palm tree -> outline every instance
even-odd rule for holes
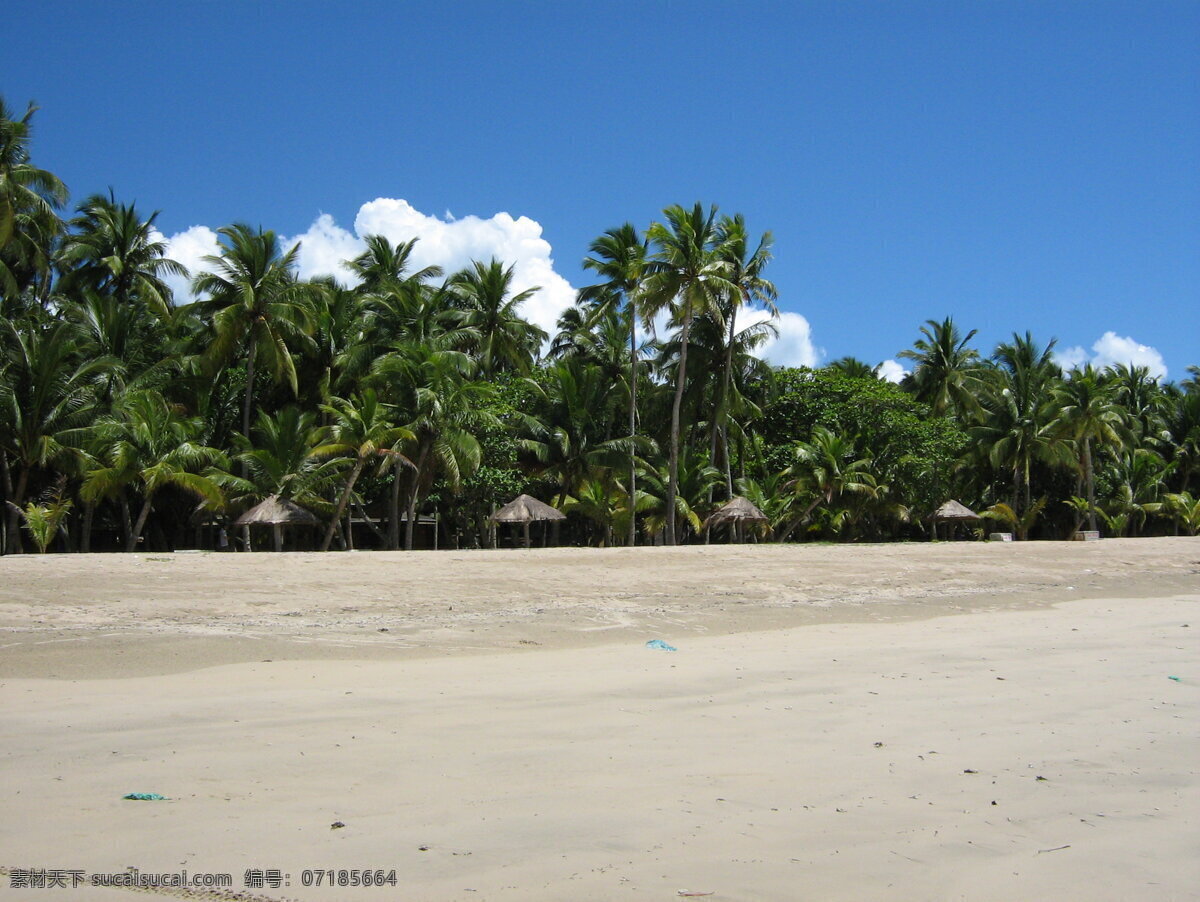
[[[1169,447],[1168,455],[1177,473],[1179,491],[1189,492],[1193,476],[1200,468],[1200,391],[1190,391],[1186,393],[1176,393],[1167,403],[1164,417]]]
[[[67,470],[80,454],[71,439],[72,432],[93,418],[98,383],[120,364],[107,357],[84,358],[73,325],[62,321],[39,327],[31,325],[21,331],[9,320],[0,319],[0,457],[6,498],[19,508],[24,501],[34,470],[54,466]],[[9,536],[20,551],[16,514],[9,507]],[[15,486],[7,463],[10,454],[18,469]]]
[[[316,404],[327,402],[331,397],[350,393],[368,371],[379,350],[374,328],[375,320],[368,299],[358,292],[341,286],[331,278],[320,278],[301,285],[312,328],[312,333],[298,378],[301,385],[299,393],[301,399]]]
[[[166,486],[175,486],[214,506],[221,505],[223,498],[214,466],[227,466],[227,460],[220,450],[200,444],[197,439],[204,426],[199,419],[182,417],[157,391],[130,392],[122,400],[113,416],[98,423],[96,429],[104,465],[89,472],[84,486],[85,498],[98,498],[125,484],[140,484],[143,502],[128,539],[126,551],[134,551],[151,510],[155,494]]]
[[[744,218],[740,213],[732,217],[723,217],[718,227],[717,244],[719,255],[729,266],[728,278],[736,287],[736,291],[723,297],[722,312],[727,328],[723,369],[712,426],[712,442],[714,449],[719,435],[725,467],[727,498],[733,498],[732,472],[729,464],[728,421],[730,410],[730,394],[737,334],[737,315],[740,308],[756,303],[765,308],[773,318],[778,316],[777,293],[774,284],[763,276],[763,272],[772,258],[773,235],[770,231],[763,233],[756,248],[751,251]]]
[[[639,496],[639,510],[644,512],[644,530],[648,536],[666,532],[671,512],[681,529],[681,540],[685,529],[690,529],[693,534],[699,534],[703,527],[703,520],[711,511],[713,506],[710,500],[714,489],[722,481],[722,473],[709,463],[706,455],[695,450],[685,448],[680,456],[678,472],[678,484],[672,509],[668,509],[669,483],[660,470],[648,468],[642,472],[642,483],[645,487],[644,496]]]
[[[680,412],[686,380],[687,354],[693,320],[699,315],[711,315],[721,323],[720,301],[739,292],[739,287],[731,280],[731,264],[720,255],[717,245],[719,234],[715,223],[717,208],[713,206],[706,215],[700,202],[690,212],[676,204],[663,211],[666,223],[653,223],[646,234],[654,249],[643,288],[643,316],[649,319],[661,311],[669,310],[675,323],[679,325],[681,346],[671,420],[666,511],[666,544],[673,545],[677,540],[675,524],[679,458]]]
[[[1086,488],[1089,529],[1096,530],[1096,514],[1094,485],[1093,446],[1098,444],[1118,446],[1131,437],[1123,423],[1123,411],[1115,401],[1112,384],[1103,381],[1090,364],[1084,368],[1072,371],[1066,380],[1055,385],[1052,397],[1059,410],[1050,428],[1060,436],[1073,442],[1078,450],[1080,464]]]
[[[369,388],[360,395],[348,400],[334,397],[328,405],[322,405],[322,409],[333,419],[333,423],[326,428],[322,443],[311,451],[314,457],[337,455],[351,458],[353,464],[337,503],[322,543],[321,551],[328,550],[341,517],[352,495],[355,483],[367,465],[373,461],[399,455],[396,447],[400,442],[413,438],[410,431],[395,424],[394,411],[389,405],[380,402],[374,390]]]
[[[1163,501],[1164,509],[1174,517],[1177,524],[1182,525],[1188,536],[1196,536],[1200,531],[1200,497],[1194,497],[1188,492],[1166,494]]]
[[[38,108],[30,102],[24,115],[18,120],[0,96],[0,297],[15,297],[39,278],[48,289],[50,266],[50,246],[61,230],[61,224],[56,211],[66,203],[67,191],[62,182],[52,174],[33,165],[30,156],[31,119]]]
[[[62,522],[69,513],[73,505],[69,499],[64,498],[60,490],[43,502],[37,504],[30,502],[21,511],[26,527],[40,554],[45,554],[60,530]]]
[[[1116,364],[1098,377],[1112,387],[1113,400],[1123,409],[1125,418],[1134,438],[1141,447],[1152,447],[1161,445],[1165,426],[1163,415],[1167,404],[1167,398],[1157,380],[1150,376],[1148,367],[1129,364]]]
[[[786,541],[797,527],[804,523],[819,505],[830,505],[844,494],[875,494],[878,489],[877,481],[871,471],[870,457],[858,457],[853,441],[822,426],[815,426],[809,442],[798,442],[795,448],[793,461],[787,470],[786,488],[797,503],[803,498],[810,499],[805,507],[793,520],[781,537],[781,541]]]
[[[275,382],[287,381],[294,394],[297,390],[297,376],[290,346],[302,341],[310,317],[302,304],[291,269],[300,246],[281,252],[275,232],[255,230],[241,223],[221,228],[218,233],[225,240],[221,254],[203,258],[215,271],[200,273],[193,282],[193,291],[199,295],[208,295],[208,299],[197,303],[200,313],[211,316],[214,336],[206,354],[210,362],[223,365],[242,358],[246,364],[246,380],[242,412],[242,434],[249,435],[256,366],[261,360]]]
[[[869,364],[852,356],[845,356],[826,365],[826,369],[838,372],[848,377],[866,379],[878,379],[878,367],[873,367]]]
[[[85,289],[80,296],[65,304],[62,310],[63,318],[74,326],[74,336],[82,359],[105,358],[118,363],[104,374],[104,383],[99,392],[100,400],[110,406],[119,394],[133,383],[143,387],[160,387],[175,369],[176,359],[170,355],[164,356],[164,346],[168,341],[168,335],[162,323],[140,304],[121,304],[112,296]]]
[[[1052,351],[1056,341],[1052,340],[1044,347],[1039,347],[1027,332],[1024,337],[1014,335],[1012,342],[999,345],[994,355],[997,365],[987,372],[985,403],[981,422],[969,430],[978,447],[987,454],[993,466],[1011,472],[1012,497],[1010,506],[1021,515],[1032,506],[1031,474],[1035,459],[1057,464],[1062,447],[1050,426],[1054,411],[1050,396],[1051,388],[1060,377],[1060,369],[1053,363]]]
[[[135,298],[164,320],[169,318],[172,306],[172,292],[163,279],[164,275],[188,276],[187,268],[165,256],[167,249],[166,242],[154,239],[154,224],[158,211],[143,221],[133,205],[117,204],[111,193],[109,197],[95,194],[78,207],[80,215],[68,224],[73,230],[66,240],[57,263],[65,272],[59,289],[64,293],[73,294],[85,289],[112,296],[122,307]]]
[[[541,288],[535,286],[510,297],[514,267],[507,267],[493,258],[489,263],[474,262],[471,267],[453,276],[450,281],[451,290],[462,307],[457,326],[464,331],[466,347],[472,351],[479,362],[481,375],[488,380],[497,372],[528,373],[533,359],[548,336],[543,330],[521,318],[516,310]]]
[[[346,268],[361,280],[360,288],[364,293],[372,295],[383,295],[394,292],[410,290],[442,275],[441,267],[429,266],[415,272],[408,271],[410,258],[419,238],[393,246],[387,237],[380,235],[367,235],[364,240],[367,250],[345,264]]]
[[[474,379],[475,365],[465,353],[442,349],[430,343],[400,343],[393,353],[380,360],[376,370],[377,376],[392,388],[410,419],[407,428],[411,435],[407,445],[412,463],[407,510],[405,549],[412,550],[416,512],[422,496],[437,475],[444,475],[453,489],[458,486],[462,477],[475,472],[480,465],[482,452],[476,433],[485,427],[499,427],[499,420],[485,408],[495,397],[495,386]],[[399,475],[397,471],[393,497],[392,542],[398,537]]]
[[[224,484],[240,491],[239,502],[246,504],[256,503],[271,495],[294,501],[303,507],[315,512],[330,507],[324,497],[345,467],[346,458],[321,456],[316,453],[327,433],[317,427],[315,414],[289,405],[273,415],[260,411],[250,438],[237,436],[241,450],[236,459],[246,464],[247,476],[243,481],[232,477]]]
[[[635,226],[627,222],[621,226],[607,231],[589,245],[590,256],[583,261],[584,268],[598,273],[606,281],[583,289],[579,293],[580,300],[603,306],[612,306],[624,299],[629,329],[629,438],[634,441],[637,436],[637,380],[638,345],[636,333],[637,317],[637,298],[646,274],[648,242],[639,235]],[[629,465],[628,507],[631,512],[636,512],[637,489],[636,485],[637,465],[635,453],[631,449]],[[628,541],[630,547],[636,546],[636,515],[630,517]]]
[[[978,353],[966,345],[976,334],[978,330],[971,330],[964,338],[950,316],[940,323],[929,319],[920,331],[926,338],[916,340],[913,349],[901,351],[897,357],[914,361],[916,366],[905,382],[919,400],[930,405],[933,414],[940,417],[949,411],[961,419],[965,413],[979,411],[979,405],[974,394],[978,387]]]
[[[625,506],[628,502],[628,496],[621,492],[611,479],[588,477],[575,487],[574,494],[562,504],[563,513],[577,513],[596,524],[600,532],[599,547],[607,547],[612,544],[614,525],[626,510]]]
[[[452,327],[447,292],[433,292],[428,283],[442,276],[442,268],[431,266],[409,272],[409,261],[418,239],[393,246],[385,236],[370,235],[366,237],[367,250],[347,263],[346,267],[362,280],[357,290],[364,300],[364,304],[374,315],[374,340],[383,345],[402,339],[430,339]]]
[[[544,405],[540,419],[527,416],[522,418],[526,436],[519,443],[520,448],[535,459],[534,470],[544,478],[553,480],[558,485],[558,504],[565,504],[568,497],[578,494],[579,486],[602,470],[614,470],[632,455],[637,464],[637,453],[654,447],[649,440],[638,436],[609,438],[616,400],[600,367],[572,357],[557,362],[543,369],[528,385]]]
[[[692,421],[694,430],[705,419],[709,443],[709,460],[714,467],[721,463],[727,498],[733,495],[732,459],[728,438],[731,427],[735,432],[760,415],[761,410],[751,397],[769,378],[770,366],[755,353],[765,341],[777,334],[777,327],[770,321],[756,322],[730,332],[724,327],[735,314],[736,308],[723,300],[721,321],[705,315],[695,320],[690,338],[689,366],[698,376],[690,379],[683,401],[683,421]],[[682,346],[678,333],[660,344],[659,367],[668,373],[677,365]]]
[[[748,477],[740,478],[737,483],[738,494],[747,499],[768,517],[768,522],[763,528],[771,532],[782,526],[791,508],[793,499],[784,488],[789,477],[786,469],[765,474],[761,480]]]

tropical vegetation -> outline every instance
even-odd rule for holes
[[[1200,368],[1172,384],[1135,365],[1062,368],[1051,341],[1019,333],[989,351],[950,317],[927,320],[898,355],[912,370],[898,385],[885,381],[872,364],[848,356],[820,368],[771,368],[758,354],[775,329],[774,239],[712,205],[670,206],[653,223],[608,227],[587,248],[582,267],[593,277],[549,335],[522,315],[539,288],[517,284],[512,261],[480,260],[455,273],[412,266],[416,239],[368,235],[345,280],[300,278],[296,251],[271,231],[236,222],[219,230],[220,249],[192,274],[172,258],[151,213],[109,194],[90,196],[71,209],[65,185],[33,161],[33,106],[18,115],[0,100],[0,552],[153,550],[268,547],[270,537],[234,523],[268,497],[293,503],[317,517],[321,527],[287,531],[286,548],[489,547],[507,539],[489,520],[496,507],[525,492],[566,512],[557,540],[580,545],[682,544],[719,540],[705,526],[708,516],[737,494],[762,509],[769,522],[736,534],[759,541],[868,541],[929,539],[933,511],[953,497],[987,517],[978,530],[1006,529],[1023,539],[1065,539],[1086,527],[1111,535],[1197,534],[1200,526]]]

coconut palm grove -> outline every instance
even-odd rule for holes
[[[538,539],[578,545],[680,544],[727,540],[860,542],[930,540],[935,510],[954,498],[980,515],[959,537],[1007,531],[1019,540],[1063,540],[1086,528],[1108,536],[1196,534],[1200,527],[1200,368],[1168,384],[1134,364],[1064,370],[1055,362],[1055,337],[1017,334],[994,348],[977,347],[971,325],[941,311],[917,312],[911,336],[896,336],[911,373],[898,385],[881,379],[871,362],[846,357],[820,369],[772,368],[756,355],[773,325],[737,317],[748,304],[775,310],[772,235],[728,208],[699,202],[668,207],[651,223],[604,223],[583,255],[594,280],[548,334],[522,317],[522,305],[537,289],[515,292],[510,262],[480,259],[459,273],[410,266],[413,245],[371,235],[365,253],[345,262],[353,284],[298,278],[291,248],[269,230],[233,222],[220,230],[221,252],[196,274],[167,257],[150,213],[109,194],[73,201],[57,176],[37,166],[32,134],[36,106],[21,112],[0,101],[0,464],[4,553],[272,548],[271,533],[234,525],[237,518],[267,498],[288,501],[317,520],[284,532],[281,547],[312,550],[497,547],[515,542],[491,514],[519,494],[530,494],[568,515]],[[736,495],[752,501],[770,521],[734,530],[706,527],[707,517]],[[173,297],[166,276],[191,277],[191,296]]]

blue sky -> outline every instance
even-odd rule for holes
[[[1024,2],[597,3],[68,3],[9,1],[0,91],[15,109],[36,99],[34,160],[66,180],[75,200],[108,188],[159,216],[160,229],[195,257],[217,227],[240,219],[304,240],[311,272],[357,241],[356,226],[416,231],[438,261],[491,250],[521,257],[521,275],[548,287],[537,316],[548,317],[587,277],[578,266],[591,238],[627,220],[644,227],[668,204],[714,203],[776,237],[772,275],[789,318],[772,356],[783,361],[852,355],[877,363],[912,345],[924,320],[952,315],[986,352],[1017,329],[1057,340],[1070,359],[1160,358],[1175,380],[1200,354],[1200,3]]]

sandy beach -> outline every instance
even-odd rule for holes
[[[14,889],[13,874],[31,869],[231,874],[231,891],[155,889],[162,898],[485,900],[633,899],[792,900],[1167,900],[1200,898],[1200,538],[1075,543],[765,546],[350,554],[25,555],[0,559],[0,725],[4,804],[0,821],[0,899],[131,899],[144,894],[97,887]],[[304,886],[328,869],[395,872],[396,886]],[[246,871],[279,872],[280,886],[246,887]],[[123,801],[127,792],[159,792],[165,801]],[[647,649],[652,638],[670,642],[676,652]]]

